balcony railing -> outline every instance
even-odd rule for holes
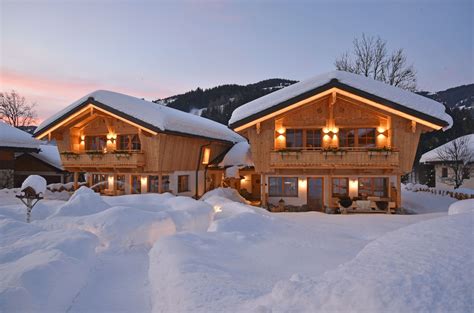
[[[100,151],[89,151],[80,153],[70,152],[65,152],[61,153],[61,159],[64,167],[66,168],[134,168],[146,165],[145,164],[145,156],[143,152],[139,151],[116,151],[104,153]]]
[[[399,152],[395,150],[374,149],[360,148],[342,148],[340,149],[325,150],[321,149],[294,149],[276,150],[271,152],[270,166],[276,168],[299,168],[303,167],[310,168],[394,168],[399,166]]]

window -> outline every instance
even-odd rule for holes
[[[444,178],[448,177],[448,168],[444,167],[442,169],[441,177]]]
[[[339,142],[339,146],[342,147],[355,147],[355,133],[356,135],[355,129],[340,129]]]
[[[310,148],[314,148],[321,147],[321,130],[319,129],[316,129],[312,130],[306,130],[306,147]]]
[[[286,147],[289,148],[299,148],[303,147],[303,130],[301,129],[287,129],[286,132]]]
[[[131,179],[132,181],[131,185],[132,189],[131,192],[134,194],[140,194],[141,192],[141,176],[136,175],[132,175]]]
[[[162,192],[169,192],[170,190],[169,186],[170,186],[169,176],[168,175],[164,175],[163,177],[162,175]]]
[[[298,177],[269,177],[269,197],[298,197]]]
[[[86,136],[85,139],[85,149],[91,151],[103,151],[106,147],[106,143],[107,141],[106,136]]]
[[[125,191],[125,175],[117,175],[116,178],[116,190],[121,191]]]
[[[358,187],[358,193],[360,197],[364,198],[369,196],[382,197],[387,197],[388,193],[388,178],[378,177],[359,177],[358,182],[359,182]]]
[[[333,178],[332,181],[332,197],[336,198],[340,198],[344,196],[348,196],[348,178]]]
[[[358,138],[358,147],[375,147],[376,143],[376,129],[374,128],[361,128],[357,130]]]
[[[103,174],[92,174],[92,188],[99,191],[103,190],[108,189],[108,180],[107,175]]]
[[[159,191],[159,176],[154,175],[150,175],[149,177],[148,175],[148,192],[153,193],[158,193]]]
[[[179,175],[178,178],[178,193],[190,191],[189,188],[189,175]]]
[[[468,166],[463,168],[463,173],[462,178],[465,179],[470,179],[470,167]]]
[[[202,163],[202,164],[206,165],[209,164],[210,159],[211,149],[209,148],[205,148],[203,152]]]
[[[131,134],[133,135],[119,135],[118,138],[118,150],[133,151],[137,151],[141,150],[141,145],[139,137],[136,133],[135,135]]]

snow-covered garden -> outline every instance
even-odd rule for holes
[[[44,197],[33,209],[31,223],[25,223],[26,208],[15,196],[20,190],[0,189],[0,312],[253,312],[470,312],[473,308],[473,294],[474,200],[457,201],[450,197],[424,192],[403,191],[404,207],[415,214],[399,215],[373,214],[328,215],[316,212],[275,214],[249,205],[232,189],[219,189],[209,192],[199,201],[186,197],[176,197],[170,194],[151,194],[103,197],[83,186],[70,197],[69,192],[45,192]]]

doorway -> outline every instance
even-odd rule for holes
[[[324,191],[324,182],[322,177],[309,177],[307,180],[307,203],[309,210],[322,212],[324,205],[324,199],[323,195]]]
[[[255,200],[260,200],[261,196],[261,176],[258,174],[252,174],[251,177],[251,185],[252,191],[251,189],[252,199]]]

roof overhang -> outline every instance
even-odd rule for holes
[[[324,97],[334,92],[354,99],[385,111],[408,119],[436,130],[449,126],[449,123],[443,120],[407,107],[364,91],[339,82],[336,78],[328,83],[289,99],[281,102],[271,107],[228,125],[237,132],[243,130],[256,124],[296,108]]]
[[[4,150],[15,152],[34,152],[39,153],[41,149],[37,148],[20,147],[4,146],[0,146],[0,150]]]
[[[160,133],[163,133],[173,135],[189,137],[200,138],[211,141],[234,144],[233,142],[221,139],[202,136],[181,132],[167,130],[163,130],[153,125],[136,118],[107,105],[95,100],[95,99],[91,97],[71,110],[65,113],[50,123],[34,134],[37,139],[41,139],[45,137],[50,133],[73,120],[75,118],[92,109],[105,113],[134,126],[153,135]]]

